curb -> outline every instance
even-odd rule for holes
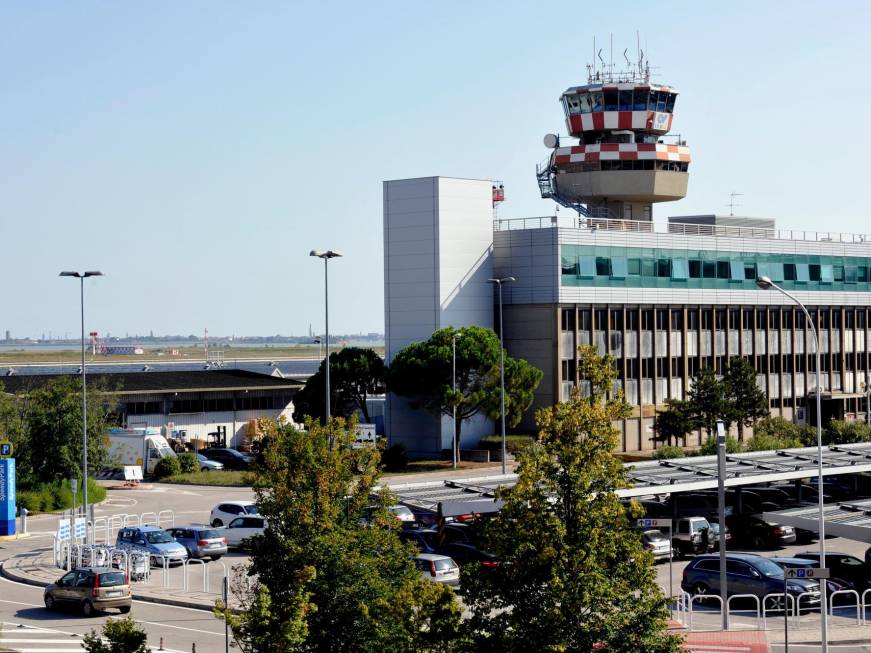
[[[211,606],[207,606],[201,603],[179,599],[166,598],[143,595],[139,595],[133,592],[133,600],[177,607],[181,607],[199,610],[211,613],[214,608]],[[6,567],[6,560],[0,566],[0,575],[9,580],[37,587],[46,587],[49,583],[34,579],[28,576],[14,572]]]

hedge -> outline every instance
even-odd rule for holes
[[[535,438],[527,435],[506,435],[506,449],[509,454],[516,455],[531,445],[535,442]],[[482,437],[479,444],[479,448],[494,451],[501,451],[501,446],[502,440],[501,435],[491,435]]]
[[[30,512],[50,512],[68,509],[73,506],[73,495],[68,481],[64,480],[23,489],[19,489],[17,495],[17,503],[19,508],[24,507]],[[92,479],[88,479],[88,498],[90,503],[100,503],[106,498],[106,489]],[[77,503],[81,501],[81,493],[76,495]]]

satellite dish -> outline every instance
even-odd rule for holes
[[[552,149],[558,147],[559,143],[559,138],[556,134],[549,133],[544,136],[543,141],[545,147]]]

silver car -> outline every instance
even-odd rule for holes
[[[455,586],[459,585],[460,579],[460,569],[456,562],[449,556],[434,554],[422,553],[417,555],[414,559],[416,567],[420,570],[423,577],[432,582],[443,583],[451,586]]]
[[[221,531],[204,525],[192,525],[165,529],[173,538],[187,550],[189,557],[198,559],[209,558],[215,562],[227,553],[227,541]]]

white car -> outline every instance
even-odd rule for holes
[[[414,559],[416,567],[420,570],[423,577],[432,582],[443,583],[452,586],[458,585],[460,581],[460,569],[456,562],[448,556],[435,554],[420,553]]]
[[[247,548],[247,540],[253,536],[262,534],[267,526],[265,518],[253,516],[244,516],[233,519],[224,530],[224,534],[228,548]]]
[[[219,462],[210,460],[201,454],[197,453],[196,455],[198,463],[200,467],[200,471],[216,471],[224,469],[224,465]]]
[[[210,513],[209,524],[213,527],[218,528],[227,525],[236,518],[240,516],[259,514],[256,504],[252,501],[227,501],[214,506]]]

